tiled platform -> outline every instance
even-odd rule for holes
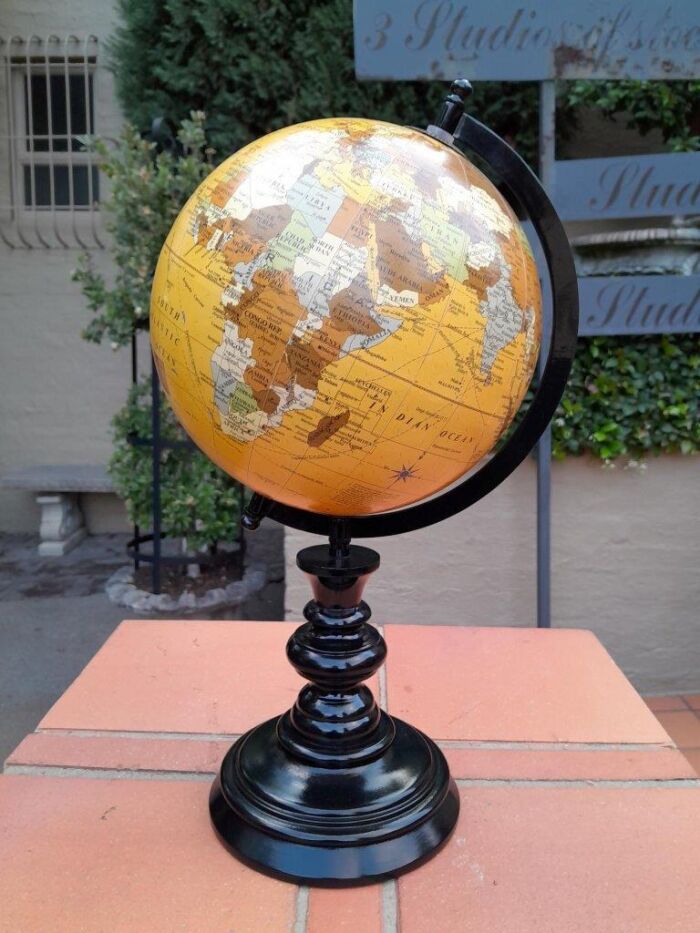
[[[195,931],[357,933],[482,933],[686,933],[700,916],[700,781],[662,726],[592,635],[586,632],[387,626],[389,661],[373,686],[387,710],[412,721],[441,742],[460,788],[463,813],[450,843],[433,861],[393,883],[339,891],[300,888],[256,874],[224,852],[209,826],[206,803],[210,776],[235,735],[290,705],[301,683],[284,658],[284,642],[294,626],[284,623],[124,622],[83,673],[9,758],[0,788],[0,931]],[[687,705],[667,712],[696,716]]]

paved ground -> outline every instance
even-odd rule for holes
[[[647,704],[655,714],[666,731],[671,737],[696,771],[700,774],[700,694],[692,695],[662,696],[644,697]]]
[[[29,535],[1,535],[0,540],[0,762],[5,758],[25,735],[30,732],[124,617],[143,618],[140,614],[112,604],[104,594],[104,584],[113,571],[128,562],[125,558],[126,535],[104,535],[87,538],[74,551],[62,558],[40,558],[36,551],[37,539]],[[277,619],[283,619],[284,575],[282,528],[270,522],[249,538],[247,560],[265,563],[268,573],[268,585],[235,610],[225,609],[196,613],[197,617],[208,618]]]

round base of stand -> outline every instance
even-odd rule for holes
[[[331,766],[298,759],[279,742],[277,717],[244,734],[227,753],[210,794],[210,814],[218,835],[233,854],[256,869],[283,879],[309,885],[344,886],[372,883],[395,876],[424,862],[439,850],[453,830],[459,813],[459,797],[442,752],[427,736],[400,720],[393,720],[394,739],[374,758]]]

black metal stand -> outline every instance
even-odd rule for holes
[[[210,813],[217,832],[232,853],[259,870],[300,883],[333,886],[372,883],[410,869],[434,854],[450,835],[459,813],[459,798],[442,753],[430,739],[411,726],[379,709],[370,690],[361,683],[378,671],[386,656],[386,641],[368,621],[371,610],[361,598],[368,577],[379,565],[379,554],[339,536],[330,544],[304,548],[297,556],[297,565],[309,576],[314,597],[303,610],[307,622],[292,635],[286,648],[289,661],[308,682],[302,689],[292,710],[245,733],[227,753],[210,795]]]
[[[254,495],[242,520],[245,528],[253,531],[266,515],[288,526],[330,536],[331,544],[301,550],[296,563],[310,577],[314,598],[303,611],[307,620],[292,636],[286,649],[291,663],[308,681],[292,710],[253,729],[238,740],[225,757],[210,795],[210,811],[217,833],[234,854],[258,869],[296,882],[339,886],[374,882],[412,868],[435,853],[453,830],[459,811],[459,798],[442,753],[427,736],[380,710],[363,681],[379,669],[386,655],[385,641],[369,623],[370,609],[361,597],[367,578],[380,564],[376,551],[350,544],[350,537],[385,536],[425,527],[460,512],[494,489],[521,463],[548,424],[561,397],[573,358],[577,335],[578,299],[575,269],[564,228],[538,180],[517,154],[501,139],[463,111],[471,86],[464,79],[454,82],[435,123],[425,132],[456,152],[470,151],[487,162],[513,206],[529,217],[542,245],[551,285],[553,309],[548,355],[534,400],[506,444],[482,468],[438,496],[397,511],[339,519]]]

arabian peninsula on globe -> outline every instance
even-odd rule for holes
[[[209,175],[182,210],[163,247],[154,279],[151,313],[151,338],[160,379],[178,417],[193,440],[221,468],[256,491],[279,502],[326,514],[356,515],[386,511],[423,499],[454,482],[490,452],[516,413],[532,377],[541,339],[541,293],[533,255],[513,212],[492,184],[461,155],[419,131],[372,120],[339,118],[314,121],[275,132],[237,152]]]

